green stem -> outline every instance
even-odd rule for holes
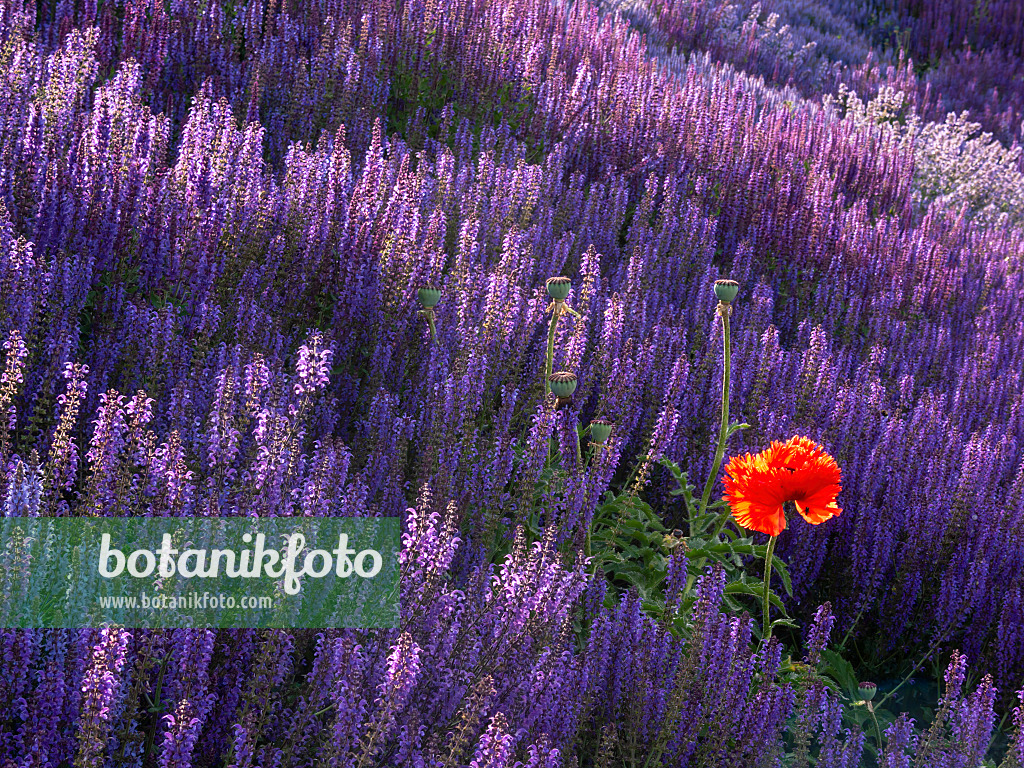
[[[727,507],[720,515],[714,531],[710,540],[713,543],[717,542],[718,537],[725,525],[732,516],[731,510]]]
[[[837,649],[838,652],[842,652],[845,648],[846,643],[849,639],[856,625],[863,614],[864,608],[862,607],[844,636],[843,640],[839,645]]]
[[[999,724],[993,732],[985,752],[986,755],[990,753],[996,738],[1002,731],[1008,715],[1009,715],[1011,710],[1008,708],[1002,717]]]
[[[317,717],[331,710],[336,706],[336,702],[335,702],[320,710],[314,713],[313,713],[312,717]]]
[[[868,701],[867,706],[868,710],[871,715],[874,724],[877,746],[879,753],[883,750],[883,746],[881,733],[879,725],[872,702]]]
[[[772,536],[769,541],[766,556],[764,575],[763,601],[763,629],[761,643],[761,647],[766,647],[771,635],[770,614],[770,604],[769,600],[770,590],[770,581],[772,570],[773,554],[777,536]]]
[[[592,539],[593,515],[588,526],[587,524],[585,543],[585,556],[588,558],[592,556]],[[600,448],[597,444],[591,441],[590,444],[591,449],[588,453],[586,463],[582,469],[582,474],[586,474],[596,453]],[[596,566],[591,565],[591,573],[596,572]],[[589,489],[587,493],[589,496]]]
[[[705,513],[724,455],[729,419],[729,398],[731,367],[731,349],[729,316],[732,306],[719,303],[718,313],[723,322],[723,345],[724,365],[722,383],[722,396],[719,433],[714,462],[704,488],[697,514],[697,519]],[[727,507],[720,516],[710,542],[714,543],[732,514]],[[690,573],[684,591],[689,592],[697,577]],[[694,519],[688,521],[689,537],[694,535]],[[707,558],[701,558],[695,567],[698,571],[703,568]]]
[[[718,537],[727,522],[731,519],[732,515],[731,510],[727,507],[720,515],[713,533],[709,540],[711,542],[717,542]],[[684,592],[689,592],[697,577],[690,573]],[[707,558],[701,558],[696,567],[702,568]],[[741,535],[747,535],[741,531],[739,531]]]
[[[917,663],[898,685],[888,692],[876,705],[879,708],[901,688],[924,663],[945,639],[949,630],[938,637]]]
[[[559,302],[554,302],[552,309],[552,316],[549,323],[548,343],[546,353],[544,380],[545,394],[545,400],[550,394],[550,376],[553,370],[553,361],[557,322],[560,315],[560,306]],[[546,466],[549,466],[551,461],[551,439],[549,436],[548,443],[548,453]]]
[[[552,312],[552,316],[549,325],[548,341],[546,357],[546,363],[544,380],[545,388],[545,397],[550,393],[550,383],[549,378],[553,371],[553,364],[554,348],[557,324],[560,314],[561,307],[559,302],[555,302]]]
[[[729,316],[731,306],[720,304],[718,313],[722,319],[723,329],[724,371],[723,369],[721,414],[719,434],[713,466],[706,482],[698,511],[698,519],[705,511],[724,456],[726,438],[728,429],[729,415],[730,362],[731,356],[730,329]],[[691,534],[693,533],[691,520]]]
[[[435,323],[434,314],[432,310],[427,310],[426,317],[430,330],[432,341],[436,341],[436,328]]]

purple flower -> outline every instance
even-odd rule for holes
[[[331,348],[326,346],[323,334],[314,331],[307,340],[299,349],[296,367],[298,381],[294,386],[294,393],[300,397],[320,390],[327,384],[330,370],[330,363],[333,352]]]
[[[512,764],[513,750],[515,739],[508,731],[509,726],[506,717],[499,711],[494,716],[479,741],[470,764],[470,768],[511,768]]]
[[[124,692],[125,681],[121,674],[125,663],[127,646],[131,636],[122,629],[103,629],[96,634],[97,643],[93,646],[91,658],[81,682],[81,716],[78,727],[78,753],[75,762],[87,766],[98,765],[101,760],[110,731],[118,715],[118,707]]]
[[[835,620],[831,610],[830,602],[824,602],[816,611],[806,640],[807,650],[807,663],[812,666],[816,665],[820,658],[821,651],[826,648]]]
[[[4,517],[19,517],[38,516],[40,512],[40,504],[42,493],[42,479],[38,466],[28,466],[19,458],[15,458],[7,482],[7,492],[3,507]]]

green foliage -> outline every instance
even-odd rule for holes
[[[422,148],[426,138],[451,145],[455,130],[464,118],[469,120],[473,130],[474,151],[478,150],[481,130],[486,125],[496,128],[506,122],[513,136],[526,141],[531,159],[536,160],[541,148],[529,141],[525,133],[535,108],[535,100],[529,86],[505,80],[491,93],[476,93],[472,84],[465,82],[463,76],[451,63],[437,58],[427,63],[424,72],[399,62],[392,71],[389,98],[385,111],[387,133],[399,133],[414,148]],[[441,119],[446,108],[450,111],[450,118],[446,123]],[[421,110],[421,119],[417,121],[417,112]],[[441,132],[447,124],[447,135]]]
[[[664,604],[662,586],[667,575],[666,536],[670,534],[648,503],[627,492],[617,494],[609,490],[595,514],[592,530],[593,569],[602,568],[615,591],[623,593],[635,587],[645,609],[653,614],[662,614]]]
[[[616,493],[608,491],[595,513],[591,535],[594,570],[601,569],[609,581],[609,598],[614,599],[634,588],[641,598],[643,608],[653,617],[660,618],[665,614],[664,584],[667,574],[668,559],[677,547],[682,547],[687,557],[688,581],[675,629],[686,634],[685,622],[694,599],[691,587],[709,564],[717,564],[725,570],[727,582],[723,603],[725,610],[738,615],[758,606],[764,590],[764,580],[748,572],[749,566],[765,562],[768,544],[758,544],[750,534],[724,526],[732,515],[724,499],[711,503],[705,513],[697,515],[696,488],[675,461],[663,458],[658,462],[671,472],[678,485],[670,493],[683,499],[690,524],[690,534],[668,530],[648,503],[627,490]],[[798,627],[787,615],[781,597],[774,591],[769,591],[769,603],[783,614],[772,621],[772,627]],[[787,595],[792,595],[792,582],[786,563],[773,554],[772,569],[779,578]]]

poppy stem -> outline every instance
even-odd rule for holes
[[[423,315],[428,324],[432,341],[436,341],[436,333],[435,318],[433,308],[428,307],[419,310],[419,314]]]
[[[766,554],[765,567],[763,585],[763,629],[761,643],[761,647],[765,647],[770,639],[771,635],[770,612],[770,582],[775,543],[778,535],[770,537]]]
[[[716,313],[721,317],[723,326],[723,341],[724,363],[722,386],[721,414],[719,434],[713,466],[706,482],[697,514],[698,519],[703,515],[706,509],[723,460],[728,431],[729,415],[730,363],[731,358],[730,325],[729,319],[731,311],[731,306],[720,303]],[[694,520],[689,520],[689,532],[692,537]]]
[[[546,365],[544,378],[545,386],[545,396],[550,393],[550,383],[549,378],[552,373],[553,367],[553,360],[557,321],[561,315],[562,303],[557,301],[553,303],[552,311],[552,315],[549,325],[548,340],[546,358]]]
[[[427,309],[425,313],[426,317],[429,327],[432,340],[436,342],[436,335],[437,337],[434,313],[432,309]]]
[[[691,517],[688,521],[688,538],[695,535],[695,520],[700,519],[705,512],[723,460],[729,424],[729,398],[731,367],[730,315],[732,306],[720,302],[716,311],[722,319],[723,327],[723,342],[724,364],[722,384],[722,394],[721,413],[719,434],[715,457],[712,468],[705,485],[696,518]],[[720,515],[710,540],[712,544],[717,543],[719,534],[732,515],[727,507]],[[684,591],[688,594],[697,578],[692,573],[688,576]],[[701,558],[695,568],[703,568],[707,558]],[[688,507],[687,514],[692,516],[692,509]]]
[[[874,725],[876,741],[876,746],[880,754],[884,747],[879,724],[874,708],[871,701],[868,701],[866,705],[868,710],[871,715]]]

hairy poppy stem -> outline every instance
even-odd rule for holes
[[[707,507],[713,487],[722,463],[728,431],[729,415],[729,397],[731,364],[730,321],[731,305],[720,302],[716,311],[722,319],[723,327],[723,342],[724,364],[722,384],[722,399],[719,435],[714,462],[706,482],[696,517],[698,519],[703,515]],[[732,514],[727,507],[720,516],[710,541],[715,544],[722,529]],[[684,591],[688,593],[697,579],[692,573],[688,576]],[[694,517],[688,520],[688,536],[694,536]],[[701,558],[697,566],[698,570],[704,566],[707,558]],[[692,514],[692,510],[688,509],[688,514]]]
[[[761,643],[761,647],[765,647],[770,639],[771,635],[770,612],[770,604],[769,600],[770,592],[770,581],[772,569],[772,564],[777,536],[771,536],[769,540],[766,556],[763,586],[763,629]]]
[[[436,341],[436,328],[433,310],[428,308],[424,311],[429,327],[432,341]]]
[[[548,342],[547,346],[544,377],[545,393],[545,399],[551,392],[550,377],[553,370],[553,361],[557,322],[560,316],[562,303],[554,300],[551,307],[552,315],[549,324]],[[550,465],[551,457],[551,441],[549,437],[547,465]]]
[[[549,326],[548,343],[546,357],[545,380],[545,395],[550,394],[550,384],[548,380],[552,372],[555,335],[558,313],[554,312],[550,321]]]
[[[874,725],[877,748],[880,754],[884,747],[880,727],[872,702],[868,701],[866,706],[872,718]]]
[[[722,395],[720,427],[714,462],[704,488],[697,515],[698,518],[703,515],[707,507],[711,493],[722,463],[728,431],[731,346],[730,341],[730,321],[731,307],[727,304],[719,303],[717,313],[721,318],[723,325],[723,340],[724,366],[722,384]],[[694,533],[693,529],[694,521],[690,519],[689,523],[690,535]],[[724,524],[724,519],[720,522]]]
[[[544,379],[545,381],[545,395],[549,394],[551,390],[549,379],[553,370],[553,361],[557,322],[561,314],[561,302],[554,302],[552,310],[552,316],[549,323],[549,328],[546,358],[546,363]]]
[[[553,370],[553,362],[557,323],[560,317],[564,315],[571,315],[578,319],[583,319],[581,314],[566,304],[564,300],[555,299],[548,309],[553,314],[549,323],[548,343],[546,352],[545,371],[545,396],[551,392],[550,380]]]

